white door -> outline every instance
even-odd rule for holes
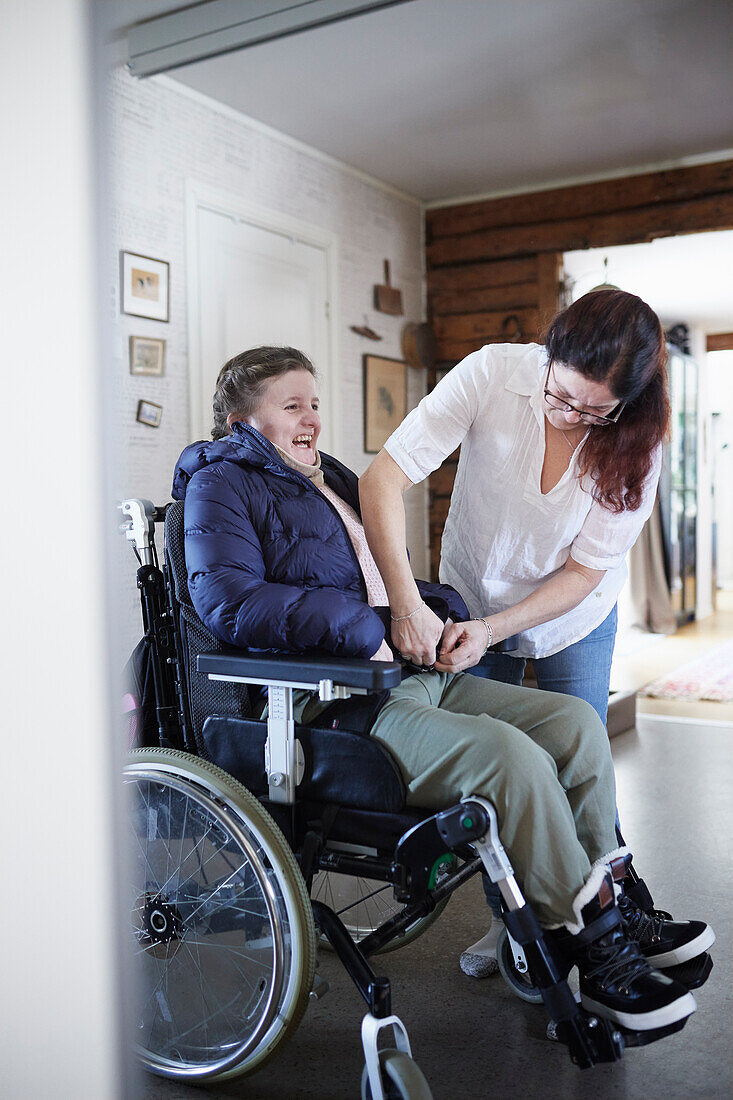
[[[236,353],[258,345],[288,345],[303,351],[313,362],[319,374],[323,427],[320,444],[326,452],[332,448],[330,342],[329,267],[327,246],[302,239],[299,235],[267,227],[239,216],[196,205],[196,262],[193,266],[192,303],[197,313],[196,337],[191,358],[192,438],[209,438],[212,424],[211,407],[217,375],[222,365]]]

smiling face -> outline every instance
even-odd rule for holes
[[[558,398],[576,407],[581,411],[601,416],[611,416],[618,406],[619,400],[605,383],[587,378],[578,371],[564,364],[555,362],[550,370],[546,385],[548,390]],[[545,396],[543,403],[545,416],[554,427],[566,431],[578,426],[587,427],[575,410],[562,410],[550,407]]]
[[[308,370],[291,370],[272,379],[264,388],[257,409],[244,419],[265,437],[295,459],[308,465],[315,465],[317,442],[321,427],[314,376]],[[235,416],[231,420],[242,419]]]

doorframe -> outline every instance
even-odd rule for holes
[[[335,407],[340,387],[340,378],[336,319],[339,315],[337,274],[338,270],[339,239],[337,234],[307,221],[258,204],[238,194],[188,179],[185,185],[185,236],[186,246],[189,407],[189,431],[191,438],[197,437],[200,425],[208,418],[210,410],[203,409],[200,394],[200,380],[202,369],[202,356],[200,344],[199,305],[197,290],[199,284],[198,213],[202,210],[219,213],[235,222],[241,222],[283,235],[320,249],[325,252],[327,284],[327,364],[314,364],[326,384],[327,398],[321,401],[321,417],[331,452],[338,453],[340,444],[336,437]]]

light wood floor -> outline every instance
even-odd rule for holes
[[[626,655],[614,656],[611,677],[611,690],[624,691],[639,689],[658,677],[668,674],[681,665],[696,658],[733,637],[733,591],[719,591],[716,613],[703,620],[685,625],[673,635],[657,640]],[[649,698],[638,694],[637,701],[637,714],[653,714],[715,721],[733,721],[733,703],[697,702]]]

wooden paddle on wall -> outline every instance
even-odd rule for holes
[[[384,272],[385,284],[374,286],[374,308],[382,312],[394,315],[403,315],[403,309],[401,292],[390,284],[390,268],[389,261],[384,259]]]

